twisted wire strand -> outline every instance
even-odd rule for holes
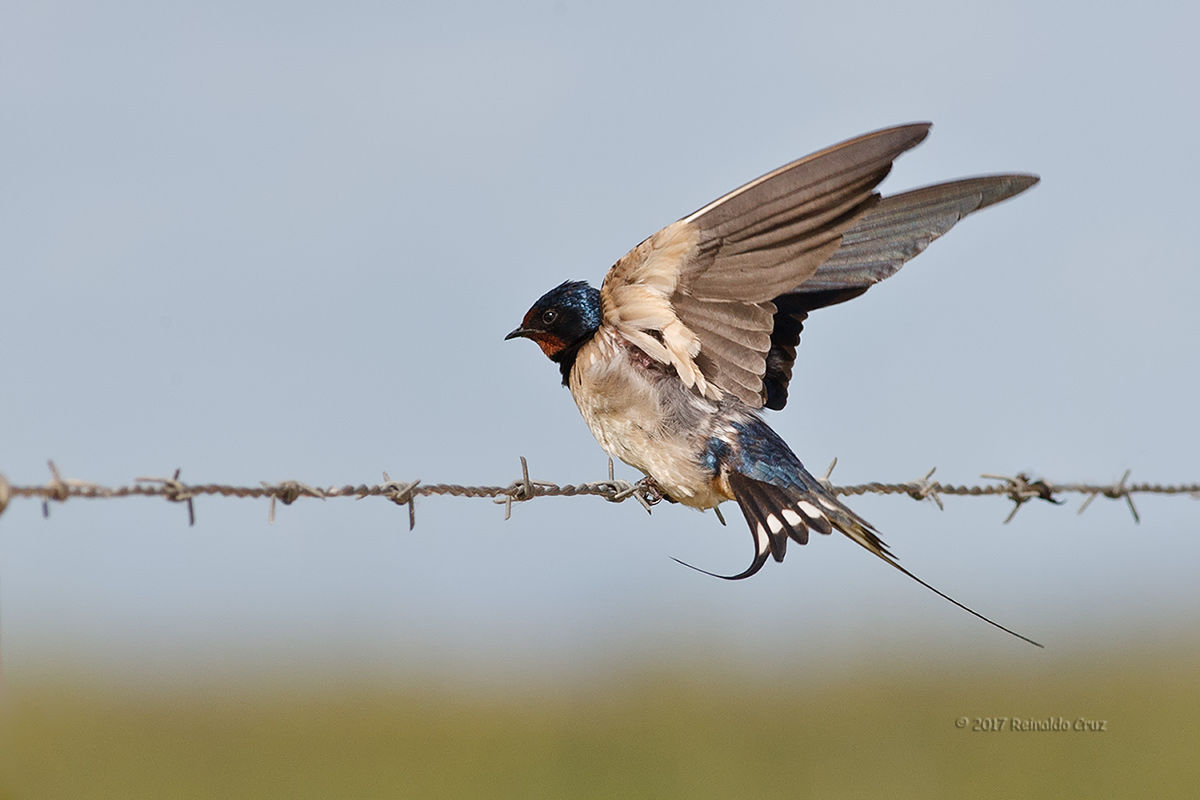
[[[382,483],[319,487],[292,480],[249,486],[221,484],[186,484],[180,480],[180,469],[170,477],[139,477],[131,484],[113,487],[76,479],[64,479],[53,461],[48,462],[52,478],[44,485],[13,485],[0,473],[0,515],[14,498],[36,498],[42,500],[44,516],[49,516],[50,502],[65,502],[70,498],[105,499],[135,496],[158,497],[188,505],[189,525],[195,525],[194,498],[211,496],[270,499],[269,521],[274,522],[276,502],[288,505],[303,497],[323,499],[342,497],[381,497],[408,508],[410,529],[415,525],[415,497],[439,495],[490,499],[505,506],[505,520],[511,515],[512,504],[542,497],[597,496],[614,503],[634,499],[648,511],[664,497],[649,479],[634,483],[614,477],[610,459],[607,480],[563,485],[530,479],[527,461],[521,456],[521,477],[506,486],[496,485],[423,484],[420,480],[395,481],[385,471]],[[1062,505],[1064,494],[1086,495],[1079,509],[1080,514],[1098,497],[1124,499],[1136,523],[1141,519],[1133,500],[1133,494],[1187,495],[1200,500],[1200,483],[1181,484],[1129,483],[1129,471],[1112,484],[1060,483],[1045,479],[1035,479],[1024,473],[1011,476],[984,473],[981,477],[992,482],[974,485],[954,485],[931,480],[934,470],[915,480],[894,483],[876,482],[843,486],[834,485],[828,480],[836,463],[835,458],[821,482],[838,495],[904,494],[918,500],[929,500],[942,508],[942,496],[1004,496],[1014,504],[1005,522],[1009,522],[1024,503],[1036,499]]]

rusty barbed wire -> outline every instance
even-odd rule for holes
[[[274,523],[277,501],[289,506],[300,498],[380,497],[407,508],[410,530],[415,526],[415,497],[436,495],[488,498],[505,507],[505,520],[511,517],[512,504],[543,497],[595,496],[617,503],[633,499],[648,511],[665,497],[649,478],[634,483],[615,477],[610,458],[607,480],[565,485],[530,479],[526,457],[520,457],[522,477],[505,486],[493,485],[423,484],[420,480],[396,481],[384,471],[382,484],[315,487],[292,479],[274,483],[262,482],[258,487],[217,484],[186,484],[180,480],[181,470],[177,468],[171,477],[137,477],[131,485],[112,487],[76,479],[64,479],[53,461],[48,462],[51,478],[44,485],[13,485],[0,473],[0,516],[14,498],[41,498],[44,517],[49,517],[50,502],[63,503],[70,499],[105,499],[136,496],[157,497],[187,505],[189,525],[195,525],[194,499],[201,496],[269,498],[268,523]],[[918,479],[895,483],[876,482],[842,486],[832,484],[829,479],[837,462],[835,458],[820,481],[831,491],[839,495],[904,494],[918,500],[928,500],[943,509],[942,496],[1001,496],[1015,504],[1003,523],[1010,522],[1023,504],[1035,499],[1061,505],[1066,502],[1060,495],[1081,494],[1086,496],[1077,513],[1083,513],[1097,497],[1125,500],[1136,524],[1141,519],[1133,500],[1133,494],[1187,495],[1200,500],[1200,483],[1166,485],[1129,482],[1129,469],[1115,484],[1059,483],[1046,479],[1035,479],[1023,472],[1012,476],[985,473],[980,476],[994,483],[974,485],[953,485],[931,480],[936,468]]]

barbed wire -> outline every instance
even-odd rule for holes
[[[51,478],[45,485],[13,485],[0,473],[0,516],[13,498],[41,498],[45,518],[49,516],[50,502],[62,503],[72,498],[105,499],[136,496],[157,497],[187,505],[189,525],[195,525],[194,498],[201,496],[270,498],[268,521],[274,523],[277,502],[289,505],[301,498],[380,497],[407,508],[410,530],[415,526],[415,497],[435,495],[486,498],[505,506],[505,520],[511,516],[512,504],[543,497],[596,496],[615,503],[633,499],[648,511],[665,497],[649,478],[634,483],[614,477],[611,458],[606,480],[566,485],[530,479],[526,457],[520,457],[522,477],[505,486],[469,486],[454,484],[424,484],[419,480],[395,481],[384,471],[382,484],[317,488],[295,480],[249,486],[217,484],[187,484],[181,481],[179,468],[171,477],[138,477],[130,485],[110,487],[87,481],[63,478],[53,460],[48,462]],[[1200,483],[1168,485],[1130,482],[1128,469],[1119,481],[1109,484],[1059,483],[1046,479],[1034,479],[1024,472],[1011,476],[984,473],[980,476],[994,483],[974,485],[953,485],[931,480],[936,468],[916,480],[894,483],[873,482],[859,485],[836,486],[829,479],[837,462],[835,458],[820,482],[837,495],[904,494],[918,500],[928,500],[943,508],[942,496],[1004,496],[1014,504],[1004,523],[1009,523],[1023,504],[1035,499],[1061,505],[1066,502],[1060,495],[1081,494],[1086,496],[1077,513],[1082,513],[1098,497],[1125,500],[1136,523],[1141,519],[1133,500],[1133,494],[1187,495],[1200,500]]]

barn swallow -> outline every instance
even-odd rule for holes
[[[557,366],[586,423],[604,450],[646,474],[667,499],[704,511],[730,499],[738,503],[753,536],[755,555],[749,567],[729,581],[753,576],[770,556],[782,562],[789,540],[806,545],[812,530],[825,535],[837,530],[927,588],[988,623],[1037,645],[935,589],[900,565],[872,526],[852,511],[808,471],[784,441],[761,419],[760,410],[784,408],[803,323],[811,311],[850,300],[893,273],[968,214],[1019,194],[1039,181],[1035,175],[1009,174],[960,179],[882,198],[874,189],[890,172],[893,160],[926,138],[929,122],[884,129],[848,140],[767,173],[650,236],[613,265],[598,290],[584,282],[567,281],[539,298],[507,338],[531,338]]]

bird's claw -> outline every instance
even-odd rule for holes
[[[669,496],[665,494],[661,488],[653,478],[647,476],[635,483],[635,490],[645,501],[647,505],[653,506],[665,499],[674,503]]]

